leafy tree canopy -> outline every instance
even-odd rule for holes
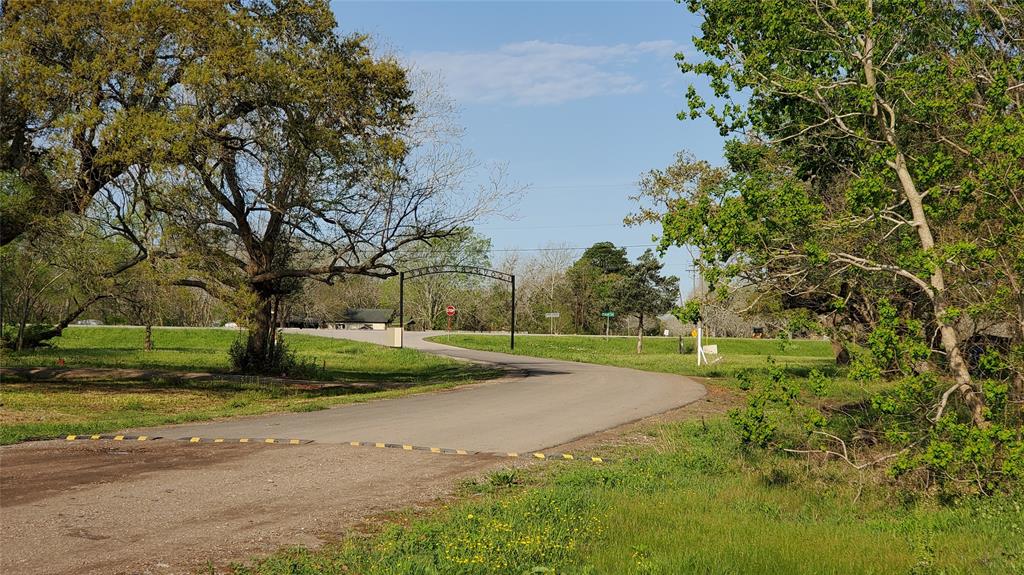
[[[625,270],[629,263],[626,253],[626,249],[617,247],[611,242],[598,242],[585,250],[580,259],[585,260],[605,274],[612,274],[621,273]]]

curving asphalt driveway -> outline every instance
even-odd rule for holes
[[[543,449],[696,401],[706,394],[704,386],[680,376],[628,369],[457,348],[424,340],[435,333],[406,333],[406,347],[465,360],[497,364],[525,375],[515,378],[468,386],[452,390],[336,407],[328,410],[238,418],[224,421],[153,428],[132,431],[167,437],[261,437],[294,438],[324,443],[345,443],[353,441],[397,443],[475,451],[519,452]],[[332,330],[289,330],[321,336],[378,342],[384,335],[379,332]]]
[[[32,442],[0,448],[0,572],[24,575],[142,574],[185,575],[297,544],[314,547],[385,511],[432,503],[451,492],[461,479],[477,477],[487,470],[527,462],[481,455],[441,456],[422,451],[354,448],[340,443],[352,441],[399,443],[480,451],[531,451],[561,444],[575,438],[694,401],[706,393],[703,387],[682,377],[592,365],[458,349],[423,341],[422,334],[409,334],[408,346],[468,360],[495,362],[526,373],[521,377],[440,392],[344,406],[312,413],[270,415],[148,430],[146,434],[166,436],[312,438],[315,443],[296,445],[186,443],[175,441],[133,442],[75,441]],[[383,334],[319,331],[315,334],[366,340]]]

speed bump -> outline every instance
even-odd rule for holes
[[[65,436],[65,440],[68,441],[89,440],[94,441],[102,440],[119,441],[127,442],[128,441],[154,441],[163,438],[156,436],[149,436],[143,435],[139,436],[119,435],[106,435],[100,434],[84,435],[70,434]]]
[[[232,438],[210,437],[202,437],[194,436],[181,438],[177,441],[192,443],[256,443],[269,444],[298,445],[312,443],[313,440],[298,439],[292,438]]]
[[[530,458],[542,460],[588,461],[594,463],[606,463],[612,461],[602,457],[580,457],[567,453],[555,453],[533,452],[524,453],[512,452],[485,452],[448,448],[419,446],[400,443],[349,441],[349,445],[355,447],[371,447],[383,449],[398,449],[404,451],[424,451],[432,453],[450,455],[480,455],[507,458]],[[299,445],[313,443],[313,440],[290,438],[232,438],[191,436],[180,438],[176,441],[191,443],[240,444],[264,444]],[[126,442],[131,441],[155,441],[164,438],[157,436],[106,435],[102,434],[82,435],[70,434],[65,436],[66,441],[95,440],[105,440]]]
[[[451,455],[480,455],[507,458],[513,458],[528,457],[540,460],[547,460],[552,459],[570,461],[588,461],[594,463],[605,463],[611,461],[601,457],[580,457],[567,453],[555,453],[531,452],[521,454],[517,452],[486,452],[447,448],[418,446],[414,445],[378,442],[350,441],[346,444],[355,447],[371,447],[380,449],[391,448],[406,451],[426,451],[431,453]]]

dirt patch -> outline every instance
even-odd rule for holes
[[[3,519],[0,529],[0,572],[26,574],[182,574],[270,553],[285,545],[319,546],[367,519],[393,509],[428,506],[453,492],[459,481],[501,466],[504,461],[487,456],[459,456],[321,444],[296,446],[154,443],[147,445],[45,442],[0,448],[0,503]]]
[[[5,508],[36,502],[72,489],[84,489],[94,485],[116,482],[126,477],[141,478],[147,474],[174,469],[197,469],[216,462],[223,462],[251,454],[255,446],[233,444],[221,446],[217,449],[197,449],[193,446],[157,442],[145,443],[141,442],[81,441],[72,444],[56,441],[52,442],[14,446],[0,450],[0,505]]]

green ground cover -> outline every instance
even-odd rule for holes
[[[307,358],[322,367],[315,375],[326,381],[380,383],[387,391],[297,387],[267,381],[256,377],[239,380],[207,381],[167,380],[143,381],[22,382],[7,377],[0,388],[0,444],[78,434],[99,433],[118,429],[285,411],[311,411],[339,404],[441,389],[500,375],[499,371],[405,349],[392,349],[364,343],[288,333],[283,337],[300,358]],[[71,328],[50,348],[21,353],[3,352],[2,366],[54,367],[63,358],[66,367],[141,368],[180,371],[228,372],[227,350],[237,333],[216,329],[154,329],[155,351],[142,352],[142,328]]]
[[[895,490],[872,476],[835,464],[821,465],[768,453],[749,452],[742,448],[723,419],[706,423],[683,422],[651,426],[644,447],[622,447],[605,454],[618,458],[611,464],[595,465],[576,462],[552,463],[542,469],[499,472],[477,484],[466,486],[459,502],[424,517],[408,517],[371,536],[354,537],[318,550],[288,549],[250,565],[235,567],[237,575],[542,573],[661,574],[948,574],[1019,573],[1024,567],[1024,509],[1020,500],[1006,497],[966,501],[945,507]]]

